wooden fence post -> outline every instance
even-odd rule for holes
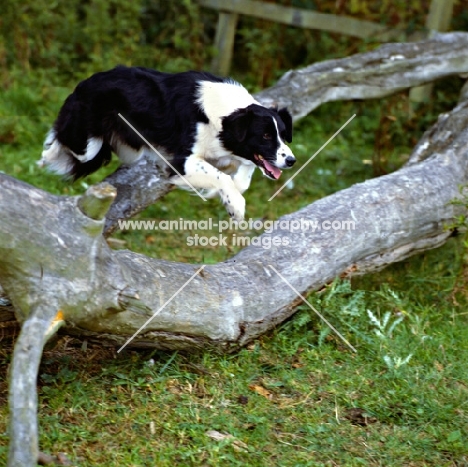
[[[428,38],[436,32],[443,32],[449,29],[453,13],[453,8],[454,0],[432,0],[426,22],[426,27],[428,31]],[[420,86],[411,89],[409,96],[411,102],[425,102],[430,99],[433,87],[433,83]]]
[[[217,26],[215,40],[215,47],[217,51],[217,55],[212,59],[211,70],[213,73],[225,76],[229,73],[233,52],[235,35],[238,18],[238,13],[228,13],[220,11]]]

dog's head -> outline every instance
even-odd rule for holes
[[[284,142],[292,142],[292,118],[287,109],[267,108],[257,104],[252,104],[247,107],[239,109],[223,118],[220,138],[225,148],[234,154],[252,162],[260,168],[264,175],[272,179],[278,179],[281,174],[281,169],[290,168],[297,161],[290,149]]]

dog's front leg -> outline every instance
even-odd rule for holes
[[[202,190],[206,189],[211,190],[217,190],[226,209],[231,217],[239,221],[244,219],[245,209],[245,200],[237,188],[236,184],[230,176],[222,172],[202,158],[193,156],[188,157],[184,165],[185,175],[174,177],[171,181],[178,186],[194,188]]]
[[[233,180],[235,185],[240,193],[244,192],[249,188],[252,176],[256,166],[252,162],[241,163],[236,172],[231,176]]]

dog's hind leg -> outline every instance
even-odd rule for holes
[[[74,93],[67,98],[60,111],[57,119],[47,136],[44,145],[44,149],[41,160],[39,162],[39,166],[48,166],[53,171],[67,177],[77,178],[77,172],[85,174],[92,173],[88,170],[78,170],[79,165],[83,163],[87,167],[100,167],[107,158],[107,150],[104,151],[106,157],[101,158],[101,162],[89,163],[100,154],[103,144],[103,138],[99,136],[93,136],[89,134],[88,123],[89,118],[87,108]]]
[[[103,144],[101,141],[101,145],[97,153],[93,157],[86,161],[82,162],[77,158],[73,158],[73,166],[69,173],[70,176],[75,180],[93,173],[103,166],[107,165],[110,161],[112,157],[112,153],[110,145],[104,142]]]

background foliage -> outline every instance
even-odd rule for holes
[[[216,12],[198,7],[196,0],[180,0],[173,2],[161,0],[69,0],[65,1],[33,0],[3,0],[0,16],[0,64],[4,81],[10,70],[19,68],[23,71],[38,70],[54,70],[53,77],[55,84],[64,84],[93,72],[111,67],[118,63],[153,67],[179,71],[189,68],[205,68],[214,52],[211,47],[216,21]],[[235,64],[237,71],[256,75],[257,84],[263,87],[269,84],[285,70],[307,64],[327,57],[348,55],[367,45],[343,36],[287,27],[258,19],[241,17],[238,32]],[[431,0],[414,1],[328,0],[323,1],[305,0],[282,0],[275,3],[329,13],[347,15],[413,31],[424,29],[425,17]],[[468,22],[468,13],[461,0],[455,1],[454,29],[465,29]]]

